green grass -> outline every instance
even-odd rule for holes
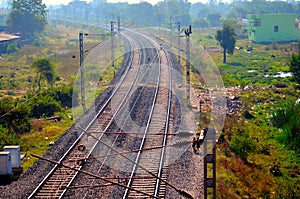
[[[74,121],[69,119],[68,115],[72,115],[71,110],[68,110],[64,113],[59,113],[55,115],[59,115],[63,118],[61,122],[54,122],[48,121],[44,119],[40,119],[32,120],[31,124],[33,128],[30,133],[25,134],[20,137],[21,147],[22,153],[26,153],[26,157],[22,161],[22,165],[25,171],[37,160],[29,155],[34,154],[42,156],[46,150],[50,148],[49,144],[51,141],[55,141],[72,125]]]
[[[60,25],[53,26],[48,26],[44,33],[45,43],[40,47],[29,46],[27,45],[17,51],[16,53],[1,55],[1,60],[0,69],[2,72],[3,77],[0,82],[0,96],[5,97],[9,95],[18,98],[23,96],[28,91],[36,89],[35,81],[36,77],[35,71],[30,67],[32,62],[37,58],[44,57],[50,58],[51,61],[55,63],[55,70],[58,77],[60,77],[60,81],[55,83],[56,86],[63,84],[72,85],[79,69],[79,49],[78,42],[70,42],[69,39],[78,37],[79,32],[92,33],[104,33],[105,31],[93,28],[85,27],[83,32],[83,27],[79,26],[76,27]],[[62,112],[54,114],[64,117],[61,122],[50,122],[43,119],[35,119],[31,120],[32,131],[25,133],[19,135],[21,149],[21,153],[26,154],[26,156],[22,161],[22,165],[25,170],[29,168],[36,160],[30,156],[33,153],[39,155],[43,155],[47,149],[49,149],[49,143],[56,140],[72,125],[74,121],[69,119],[69,115],[72,116],[72,109],[63,109]],[[103,77],[99,84],[101,87],[96,89],[96,94],[103,92],[112,79],[114,72],[120,65],[122,61],[122,56],[116,62],[117,68],[108,67],[103,70]],[[90,37],[85,39],[85,49],[91,48],[100,42],[99,38]],[[105,39],[103,36],[101,39]],[[81,109],[81,107],[76,108]]]
[[[224,128],[224,142],[217,144],[217,190],[218,198],[270,198],[274,199],[281,198],[300,198],[300,174],[299,170],[300,156],[297,151],[292,150],[283,141],[277,138],[283,133],[280,129],[274,127],[269,118],[276,104],[287,101],[295,101],[300,95],[300,91],[295,89],[295,82],[290,78],[281,78],[265,77],[266,74],[272,76],[281,71],[285,72],[289,71],[288,63],[290,55],[294,52],[290,51],[290,44],[276,44],[276,49],[272,44],[268,45],[263,45],[251,43],[244,39],[237,41],[236,46],[241,46],[244,50],[235,50],[233,55],[227,55],[227,63],[222,63],[223,59],[222,52],[208,52],[221,72],[225,86],[238,86],[254,85],[259,88],[255,90],[242,91],[238,96],[242,98],[243,104],[242,112],[247,111],[254,116],[254,119],[236,118],[227,117]],[[237,135],[243,132],[247,132],[254,141],[256,146],[254,150],[248,154],[247,161],[243,161],[234,153],[229,144],[231,142],[233,135]],[[221,48],[216,41],[211,38],[213,30],[198,31],[194,30],[192,37],[194,51],[200,45]],[[289,86],[284,89],[270,88],[269,86],[278,82],[284,83]],[[196,86],[201,80],[201,75],[192,74],[191,83]],[[276,176],[270,170],[279,169],[280,175]],[[209,121],[201,120],[199,124],[204,125]],[[252,49],[250,53],[245,52],[246,49]],[[271,57],[275,54],[275,58]]]

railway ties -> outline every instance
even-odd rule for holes
[[[103,110],[86,129],[78,142],[62,162],[63,164],[68,165],[82,171],[90,171],[90,173],[116,181],[112,176],[119,176],[127,181],[122,188],[128,191],[122,198],[165,198],[166,186],[171,185],[167,183],[167,173],[168,167],[167,161],[168,157],[163,156],[166,152],[161,148],[166,148],[166,140],[168,136],[163,136],[169,132],[172,132],[172,118],[170,118],[171,95],[170,64],[167,53],[161,48],[159,44],[149,37],[145,36],[153,45],[155,50],[150,50],[153,54],[155,67],[144,67],[144,70],[151,69],[156,73],[157,68],[160,67],[158,76],[160,77],[155,88],[153,83],[148,84],[142,79],[136,83],[137,88],[144,83],[145,89],[149,89],[150,84],[152,91],[157,90],[152,112],[149,120],[149,127],[147,127],[149,134],[145,138],[147,141],[142,145],[140,150],[157,146],[159,147],[156,149],[137,152],[141,155],[136,163],[137,167],[134,170],[132,175],[128,179],[128,173],[121,172],[116,169],[110,168],[105,163],[106,159],[111,159],[113,154],[119,153],[107,146],[101,148],[101,136],[110,131],[114,131],[113,127],[108,127],[114,122],[114,116],[120,112],[120,118],[125,122],[128,115],[122,113],[122,109],[115,109],[114,105],[120,106],[129,98],[133,91],[125,92],[133,84],[138,69],[143,67],[135,67],[144,64],[139,60],[147,60],[150,51],[139,54],[135,49],[132,53],[132,56],[140,57],[140,59],[133,58],[126,77],[119,87],[117,92],[113,92],[115,95]],[[65,190],[68,197],[75,193],[75,186],[79,189],[76,193],[85,198],[91,197],[96,198],[107,196],[115,191],[115,186],[120,186],[113,183],[108,183],[101,178],[94,177],[91,181],[91,176],[81,173],[80,178],[76,177],[77,171],[63,167],[57,166],[56,172],[52,174],[45,183],[39,193],[35,194],[35,198],[62,198]],[[114,135],[107,135],[114,149],[118,144],[116,141],[118,137]],[[66,191],[67,186],[74,187],[73,192]],[[127,151],[130,147],[129,143],[122,150]],[[124,137],[124,139],[135,140],[130,136]],[[127,161],[134,166],[133,159]],[[96,151],[92,153],[94,149],[102,151],[100,154]],[[98,161],[93,161],[93,158],[98,158]],[[77,163],[76,159],[83,160]],[[138,143],[142,139],[136,139]],[[81,191],[79,187],[85,187]],[[81,146],[86,147],[83,151]],[[86,162],[84,167],[85,160],[91,162]],[[103,156],[107,153],[107,157]],[[87,160],[90,156],[91,160]],[[128,180],[131,181],[128,185]],[[107,186],[103,185],[111,184]]]
[[[162,146],[162,149],[148,150],[144,151],[138,154],[136,162],[137,166],[133,168],[130,181],[129,180],[128,186],[143,193],[141,193],[131,190],[125,192],[123,199],[128,198],[150,198],[144,194],[152,195],[155,198],[164,198],[166,190],[167,172],[166,162],[168,158],[165,158],[165,146],[167,138],[166,134],[169,132],[169,122],[171,103],[171,89],[170,64],[166,52],[160,48],[156,41],[153,40],[148,37],[149,41],[152,41],[158,50],[159,64],[159,79],[157,85],[157,92],[155,98],[153,101],[153,110],[149,117],[149,122],[145,132],[144,138],[139,149],[150,148],[154,146]],[[161,136],[153,135],[157,133]],[[142,176],[148,176],[143,179]]]

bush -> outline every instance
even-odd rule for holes
[[[55,100],[59,102],[62,107],[68,107],[68,108],[72,107],[72,104],[73,90],[71,86],[67,86],[63,85],[65,86],[55,87],[57,88],[52,88],[50,92],[50,96],[54,98]]]
[[[0,125],[1,125],[5,128],[6,128],[11,132],[20,133],[28,131],[30,129],[28,123],[29,122],[30,106],[27,104],[20,105],[22,103],[19,99],[15,99],[10,97],[5,97],[7,98],[2,98],[0,101],[0,114],[1,116],[0,121]]]
[[[282,133],[278,137],[279,140],[284,143],[292,149],[298,151],[300,151],[300,116],[299,118],[300,110],[300,104],[295,104],[295,102],[287,102],[283,104],[281,104],[277,107],[275,109],[271,114],[271,121],[274,126],[278,128],[282,129]]]
[[[249,154],[256,151],[256,146],[255,141],[251,138],[250,137],[248,133],[244,132],[240,135],[237,134],[233,135],[231,142],[230,140],[230,146],[232,151],[240,158],[246,163],[247,163],[247,159]]]
[[[16,45],[17,44],[11,43],[7,46],[6,52],[8,53],[12,53],[17,51],[18,49]]]
[[[18,145],[20,141],[19,140],[18,136],[14,133],[8,131],[8,129],[4,128],[1,124],[0,127],[0,150],[2,150],[5,145]]]
[[[44,95],[40,95],[31,102],[33,102],[32,105],[31,117],[35,118],[48,117],[53,116],[55,112],[60,111],[61,109],[61,107],[59,103],[52,97],[48,95],[42,96]]]

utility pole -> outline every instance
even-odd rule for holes
[[[191,24],[188,29],[185,30],[186,40],[186,83],[187,85],[186,84],[187,103],[190,104],[190,34],[192,34],[192,31]]]
[[[121,27],[120,26],[120,16],[118,16],[118,34],[120,34]]]
[[[170,27],[170,47],[172,51],[172,16],[170,16],[170,22],[169,27],[170,25],[169,29]]]
[[[212,188],[213,189],[212,196],[213,199],[216,199],[216,132],[214,128],[206,128],[208,129],[204,129],[204,135],[205,135],[203,144],[204,150],[204,195],[204,199],[207,199],[208,197],[208,188]],[[208,169],[209,171],[208,164],[212,164],[212,168],[211,175],[208,175]],[[210,153],[208,153],[208,148],[212,150],[212,152]],[[208,146],[209,144],[209,148]]]
[[[180,50],[181,46],[180,37],[181,32],[180,27],[181,29],[180,24],[180,22],[176,22],[177,26],[178,34],[178,64],[180,64]]]
[[[115,66],[114,61],[115,60],[114,55],[114,21],[111,21],[111,55],[112,67],[114,67]]]
[[[80,55],[80,64],[81,80],[81,104],[84,111],[85,112],[86,110],[85,99],[85,95],[84,78],[84,52],[83,39],[83,35],[84,37],[83,33],[79,33],[79,39]]]

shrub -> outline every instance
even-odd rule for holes
[[[300,110],[300,104],[295,104],[295,102],[286,102],[282,104],[281,104],[277,107],[275,109],[271,114],[271,121],[274,126],[278,128],[282,129],[282,132],[278,138],[281,142],[283,142],[292,149],[298,151],[300,151],[300,116],[299,118]]]
[[[39,96],[33,100],[31,115],[31,117],[35,118],[48,117],[53,116],[55,112],[60,111],[61,108],[59,103],[52,97],[48,95],[42,96],[44,95],[41,95]]]
[[[20,141],[19,140],[18,136],[14,133],[8,131],[8,129],[4,128],[1,124],[0,126],[0,150],[2,150],[5,145],[15,145],[19,144]]]
[[[6,51],[8,53],[12,53],[17,51],[18,49],[16,45],[17,44],[11,43],[9,44],[8,45]]]
[[[248,133],[244,132],[240,135],[237,134],[233,135],[231,142],[230,140],[230,146],[232,151],[240,158],[246,163],[247,163],[247,159],[249,154],[256,151],[256,146],[255,141],[251,138],[250,137]]]
[[[11,132],[21,133],[29,130],[29,125],[28,125],[30,110],[30,105],[26,104],[21,105],[22,102],[18,99],[16,99],[9,97],[5,97],[7,98],[2,98],[0,101],[0,116],[1,114],[0,123],[4,128],[6,128]]]
[[[71,86],[66,86],[64,85],[59,87],[53,88],[50,92],[50,96],[52,96],[55,100],[59,102],[62,107],[72,107],[72,104],[73,90]]]

